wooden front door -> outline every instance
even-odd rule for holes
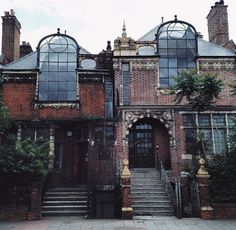
[[[87,161],[88,161],[87,157],[88,145],[87,141],[83,141],[81,138],[81,128],[64,127],[66,128],[59,128],[55,129],[55,152],[54,165],[54,169],[52,173],[52,184],[65,185],[75,185],[81,183],[86,183],[87,179]]]
[[[136,124],[135,124],[130,131],[129,138],[129,157],[130,167],[133,168],[147,168],[154,167],[154,137],[153,127],[151,123],[147,122],[140,122]]]

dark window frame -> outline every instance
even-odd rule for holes
[[[65,34],[61,34],[58,30],[58,33],[46,36],[39,41],[37,48],[37,66],[39,70],[38,82],[37,86],[37,101],[43,103],[72,103],[78,101],[78,75],[77,71],[79,64],[79,52],[80,48],[75,39],[72,37]]]
[[[190,24],[186,22],[175,19],[175,20],[164,23],[158,28],[156,36],[157,44],[157,53],[160,57],[159,68],[160,72],[159,73],[159,81],[160,87],[169,87],[175,85],[174,77],[180,72],[184,69],[191,69],[196,68],[196,59],[198,55],[198,44],[197,39],[198,35],[195,28]],[[173,65],[173,60],[176,60],[176,66]],[[163,63],[163,59],[166,61]]]

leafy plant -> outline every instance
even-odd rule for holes
[[[218,79],[217,74],[213,73],[198,73],[194,70],[189,71],[184,70],[175,78],[176,84],[172,89],[174,94],[176,94],[175,101],[177,104],[181,103],[184,99],[187,100],[187,104],[192,107],[193,110],[202,111],[208,109],[215,103],[217,98],[218,98],[223,86],[222,80]]]
[[[236,202],[236,176],[235,178],[236,172],[236,151],[234,151],[226,155],[222,155],[216,156],[212,159],[208,161],[208,169],[211,176],[210,185],[210,192],[212,200],[212,201],[217,202]]]
[[[41,140],[32,140],[28,139],[26,140],[16,141],[11,137],[7,142],[0,147],[0,174],[10,176],[23,176],[31,180],[34,177],[38,177],[46,175],[48,170],[48,149],[46,143],[41,143]]]

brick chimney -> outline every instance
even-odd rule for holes
[[[9,10],[11,11],[4,12],[4,16],[2,16],[2,55],[4,55],[8,61],[9,62],[16,60],[20,57],[20,32],[21,26],[20,22],[16,18],[14,10]]]
[[[210,11],[208,15],[207,14],[208,27],[209,41],[215,43],[219,45],[225,46],[229,41],[229,35],[228,20],[227,5],[225,5],[223,0],[218,1],[220,2],[216,2],[214,6],[212,6]]]
[[[20,58],[32,52],[33,51],[31,46],[29,42],[23,41],[21,45],[20,46]]]

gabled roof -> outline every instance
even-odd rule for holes
[[[32,70],[37,68],[37,51],[35,51],[19,59],[4,66],[0,67],[3,70]],[[80,54],[91,54],[91,53],[82,47],[80,47]]]
[[[203,56],[215,57],[219,56],[224,57],[229,57],[236,56],[235,52],[233,50],[229,49],[227,49],[221,46],[207,41],[200,38],[198,38],[198,52],[199,56]],[[137,40],[137,41],[142,42],[147,42],[154,41],[156,38],[156,36],[155,36],[160,25],[158,25],[152,29]]]

